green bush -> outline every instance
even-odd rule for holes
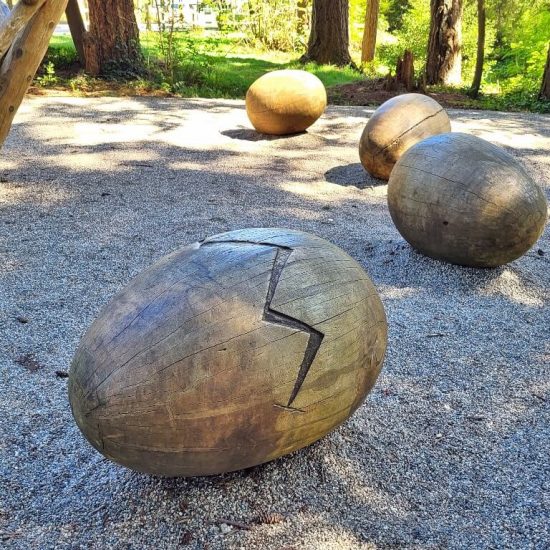
[[[497,53],[493,52],[489,59],[489,68],[486,78],[487,83],[496,85],[503,92],[516,97],[523,93],[537,93],[540,87],[547,54],[550,23],[550,10],[539,2],[525,9],[518,18],[514,27],[507,33]]]
[[[259,46],[269,50],[288,51],[295,51],[304,49],[306,44],[309,24],[309,10],[302,12],[303,16],[299,18],[299,2],[295,0],[248,0],[248,15],[243,23],[242,29],[245,33],[250,43],[255,46]]]
[[[51,47],[48,49],[44,64],[52,63],[57,70],[69,69],[73,67],[79,60],[77,52],[73,45],[65,43],[57,47]]]
[[[398,60],[403,54],[404,50],[411,50],[414,57],[415,70],[419,76],[424,71],[426,59],[426,55],[430,23],[430,0],[411,0],[410,4],[410,8],[403,17],[401,29],[394,34],[398,41],[391,43],[381,44],[377,49],[377,56],[379,61],[383,64],[389,67],[394,71]]]

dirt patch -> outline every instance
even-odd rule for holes
[[[347,84],[334,86],[328,89],[329,103],[337,105],[363,106],[372,105],[379,105],[391,98],[408,92],[404,90],[384,90],[384,85],[385,79],[368,79]],[[454,92],[431,92],[425,94],[436,100],[445,108],[476,108],[475,102],[465,94]]]

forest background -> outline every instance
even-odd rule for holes
[[[343,1],[349,20],[349,38],[347,42],[352,63],[344,65],[309,62],[305,58],[311,31],[313,2],[309,0],[208,0],[193,2],[195,11],[213,13],[217,28],[205,28],[190,21],[184,0],[124,0],[139,26],[139,63],[121,63],[119,59],[104,65],[97,71],[85,71],[71,37],[55,35],[37,80],[39,88],[69,88],[73,93],[90,94],[112,93],[163,94],[196,97],[242,98],[253,81],[267,71],[282,68],[304,68],[318,75],[329,89],[331,100],[336,103],[376,103],[377,91],[386,89],[388,74],[395,74],[398,61],[407,49],[413,53],[415,84],[424,91],[445,96],[456,106],[550,112],[550,103],[543,93],[543,74],[548,61],[550,30],[550,2],[546,0],[373,0],[370,6],[367,0]],[[462,62],[458,80],[427,85],[425,78],[430,32],[438,2],[442,5],[459,4],[461,14],[458,37]],[[371,61],[365,61],[365,23],[369,16],[369,8],[376,11],[375,55]],[[472,93],[479,43],[479,9],[484,11],[483,63],[478,95]],[[85,20],[87,11],[98,0],[80,1],[80,8]]]

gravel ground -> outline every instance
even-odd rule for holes
[[[494,271],[460,268],[422,257],[405,243],[392,224],[386,205],[386,186],[366,176],[358,165],[357,142],[371,109],[334,106],[307,134],[281,139],[261,139],[248,128],[243,102],[197,100],[33,98],[24,103],[0,161],[0,547],[17,548],[225,548],[548,548],[550,537],[550,385],[549,230],[524,258]],[[390,339],[384,370],[371,396],[348,423],[312,447],[266,465],[238,473],[209,478],[167,479],[137,474],[107,462],[84,441],[72,419],[66,395],[66,372],[80,337],[104,304],[139,271],[178,246],[224,231],[249,226],[281,226],[313,232],[339,245],[365,266],[380,291],[389,319]],[[548,194],[550,181],[550,118],[537,115],[452,111],[453,129],[477,134],[512,151]]]

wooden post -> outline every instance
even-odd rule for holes
[[[86,67],[86,61],[84,43],[84,38],[86,31],[86,29],[80,9],[78,0],[68,0],[66,12],[67,20],[75,47],[78,53],[79,60],[82,67]]]
[[[12,125],[13,119],[34,76],[46,52],[52,34],[67,5],[67,0],[46,0],[42,2],[38,0],[27,0],[27,3],[23,0],[15,7],[14,12],[22,5],[28,6],[38,4],[42,6],[27,24],[23,31],[18,35],[10,49],[9,54],[3,61],[0,67],[0,147],[4,142]],[[3,25],[0,31],[0,43],[4,35],[4,26]],[[8,21],[13,20],[13,11],[11,16]]]
[[[0,59],[5,55],[18,34],[19,34],[46,0],[21,0],[11,12],[9,16],[0,23]]]

